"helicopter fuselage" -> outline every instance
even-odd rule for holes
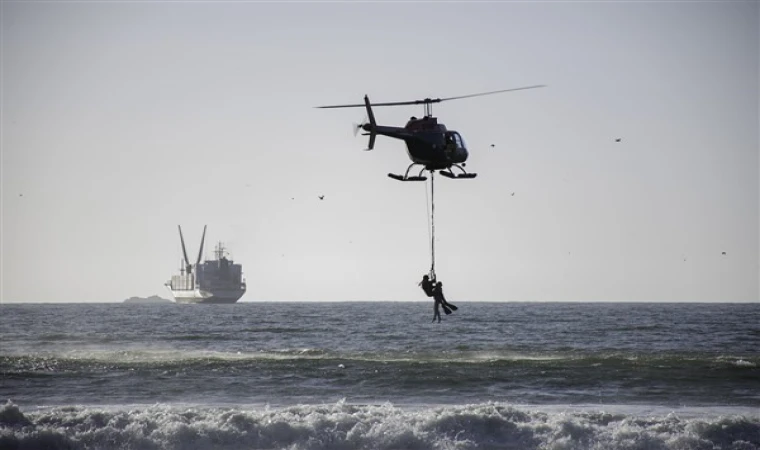
[[[408,156],[414,163],[424,165],[427,170],[436,170],[447,169],[453,164],[462,164],[468,159],[468,152],[463,140],[457,131],[448,130],[444,124],[438,124],[436,117],[426,116],[421,119],[412,117],[405,127],[397,127],[366,124],[361,128],[367,131],[380,135],[403,140],[407,147]]]

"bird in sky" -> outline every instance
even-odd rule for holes
[[[322,200],[324,199],[324,195],[322,195],[318,196],[319,199]]]
[[[615,142],[621,142],[621,138],[617,138],[616,137]]]

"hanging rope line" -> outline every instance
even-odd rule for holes
[[[430,232],[431,246],[431,262],[430,277],[435,280],[435,218],[434,189],[434,176],[435,172],[432,170],[430,171],[431,177],[431,197],[430,202],[431,208],[430,221],[431,227],[430,225],[431,234]]]
[[[432,251],[431,223],[431,217],[430,194],[430,190],[427,182],[425,183],[426,205],[426,211],[427,225],[428,237],[429,251]]]
[[[428,231],[429,245],[431,256],[431,267],[428,274],[431,279],[436,279],[435,268],[435,220],[434,213],[435,215],[434,194],[434,171],[430,171],[430,185],[429,194],[427,183],[425,187],[426,199],[426,207]]]

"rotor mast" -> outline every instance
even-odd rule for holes
[[[424,113],[426,117],[432,117],[432,103],[431,99],[427,98],[426,100],[425,98],[424,109]]]

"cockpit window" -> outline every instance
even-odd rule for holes
[[[453,141],[458,148],[466,148],[465,144],[462,138],[459,133],[455,132],[448,132],[448,139],[453,140]]]

